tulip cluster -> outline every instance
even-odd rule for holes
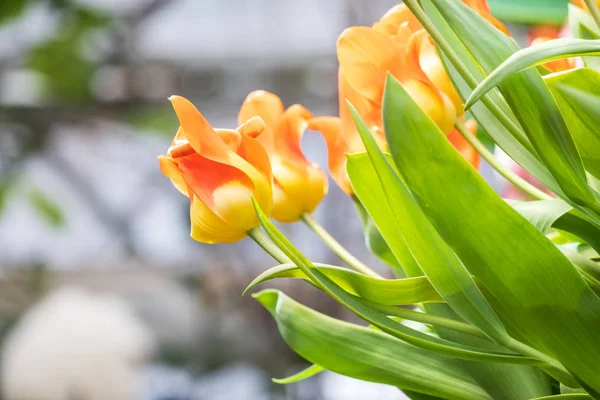
[[[337,53],[340,66],[338,75],[340,108],[338,117],[315,117],[303,106],[296,104],[286,109],[277,95],[264,91],[256,91],[249,94],[240,109],[237,129],[214,129],[187,99],[175,96],[170,99],[181,124],[166,155],[158,157],[162,172],[170,178],[176,188],[190,199],[191,235],[195,240],[206,243],[230,243],[241,239],[259,224],[252,203],[252,197],[268,215],[281,222],[295,222],[314,211],[329,189],[324,171],[305,157],[299,144],[306,129],[321,131],[328,149],[328,165],[330,174],[339,187],[349,195],[354,194],[346,170],[346,154],[365,151],[346,103],[351,102],[371,130],[382,149],[387,147],[382,124],[381,107],[386,74],[390,73],[398,79],[413,99],[438,126],[458,151],[477,169],[480,156],[454,127],[457,118],[464,120],[461,101],[448,76],[431,39],[406,6],[400,5],[393,8],[371,27],[350,27],[341,34],[337,43]],[[464,0],[465,3],[501,30],[506,31],[501,23],[493,18],[484,0]],[[475,135],[477,128],[473,121],[467,121],[467,128]]]

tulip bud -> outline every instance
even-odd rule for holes
[[[312,114],[302,106],[297,104],[292,106],[285,110],[279,97],[274,94],[264,91],[256,91],[249,94],[241,107],[239,121],[254,116],[259,116],[266,122],[265,130],[258,139],[267,151],[271,162],[274,180],[272,218],[282,222],[294,222],[299,220],[303,214],[313,212],[326,194],[328,189],[327,177],[319,167],[307,159],[301,150],[300,142]]]
[[[198,110],[185,98],[172,95],[171,100],[181,125],[166,155],[158,158],[162,172],[171,179],[175,187],[190,199],[191,236],[196,240],[205,243],[229,243],[237,241],[246,236],[248,231],[259,225],[252,201],[253,196],[264,211],[269,212],[272,206],[272,172],[267,153],[256,138],[264,129],[264,123],[259,119],[252,119],[236,130],[214,130]]]

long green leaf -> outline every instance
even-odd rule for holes
[[[516,211],[524,217],[541,232],[546,234],[555,222],[561,217],[572,209],[570,205],[559,199],[532,201],[519,201],[506,199],[507,203]]]
[[[600,202],[589,187],[582,161],[557,104],[538,71],[534,69],[527,69],[506,79],[499,85],[499,89],[522,126],[540,158],[549,169],[563,191],[571,201],[587,209],[600,221]],[[460,39],[478,61],[484,70],[490,73],[513,53],[520,49],[515,42],[499,31],[483,18],[459,0],[431,0]]]
[[[473,105],[471,112],[477,121],[480,128],[487,132],[499,146],[513,159],[520,165],[532,174],[554,193],[561,194],[562,191],[549,171],[537,158],[537,154],[519,125],[520,135],[514,137],[488,107],[485,102],[479,102]],[[430,0],[422,0],[423,7],[438,29],[444,37],[451,45],[472,75],[479,81],[484,79],[483,73],[473,57],[459,40],[442,16],[433,5]],[[475,87],[471,87],[459,73],[455,67],[447,58],[444,53],[440,52],[440,56],[454,86],[464,101]],[[516,123],[516,118],[506,103],[496,92],[492,91],[486,96]]]
[[[546,234],[551,227],[565,231],[577,236],[600,252],[600,228],[589,222],[587,219],[565,202],[559,199],[548,200],[532,201],[527,202],[511,200],[506,200],[511,206],[532,224],[541,232]]]
[[[370,277],[351,270],[325,264],[314,263],[315,267],[344,290],[349,293],[373,302],[386,305],[405,305],[417,303],[436,302],[444,302],[442,298],[433,287],[425,276],[400,279],[379,279]],[[256,286],[271,279],[282,278],[300,278],[310,281],[306,274],[294,264],[284,264],[269,269],[254,279],[245,290],[244,294]]]
[[[265,290],[253,296],[273,314],[283,338],[292,349],[304,358],[333,372],[359,379],[393,385],[400,388],[443,398],[471,400],[491,398],[448,358],[438,356],[408,344],[381,332],[334,319],[303,306],[277,290]]]
[[[586,169],[597,178],[600,178],[600,73],[587,67],[545,77],[545,81],[553,93],[570,128]]]
[[[352,196],[352,199],[356,207],[363,226],[363,228],[365,243],[369,251],[392,268],[395,276],[399,278],[403,278],[406,277],[404,270],[394,255],[389,246],[377,228],[374,222],[356,196]]]
[[[540,397],[532,400],[555,400],[553,399],[560,400],[582,400],[591,399],[593,398],[588,395],[584,394],[563,394],[559,395],[549,396],[544,397]]]
[[[423,333],[405,326],[389,318],[382,313],[366,305],[353,295],[348,293],[316,268],[302,253],[298,251],[284,235],[278,230],[254,201],[254,206],[260,223],[275,245],[319,287],[340,303],[358,316],[381,330],[410,344],[440,354],[475,361],[507,363],[526,365],[544,365],[537,358],[523,357],[512,354],[482,351],[472,346],[458,344],[432,336]]]
[[[436,126],[411,98],[397,81],[389,78],[384,101],[384,127],[391,152],[397,166],[424,211],[437,230],[483,287],[494,308],[514,334],[524,338],[539,349],[555,356],[585,385],[592,390],[600,389],[600,363],[600,342],[596,339],[600,326],[600,300],[590,289],[576,269],[547,238],[503,201],[473,168],[456,152]]]
[[[359,133],[363,141],[377,178],[383,190],[385,199],[380,198],[375,202],[371,201],[363,203],[369,212],[376,213],[372,208],[381,207],[386,201],[391,213],[376,222],[385,238],[392,235],[398,236],[405,244],[423,272],[438,292],[458,314],[470,323],[478,327],[498,343],[503,344],[510,340],[508,334],[460,261],[430,224],[410,193],[388,162],[354,108],[350,106]],[[352,184],[362,201],[364,192],[375,186],[368,163],[354,161],[355,157],[365,157],[360,155],[349,155],[348,160],[348,171]]]
[[[486,93],[510,76],[523,70],[534,66],[558,59],[588,55],[600,55],[600,40],[588,40],[573,38],[561,38],[546,42],[536,46],[522,49],[514,53],[503,62],[481,82],[473,91],[465,103],[464,107],[466,111]]]

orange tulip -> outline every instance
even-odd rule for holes
[[[253,195],[264,212],[270,212],[272,205],[272,172],[267,153],[257,138],[266,127],[261,118],[251,118],[236,130],[215,130],[206,120],[193,104],[183,97],[173,96],[170,99],[180,122],[180,126],[166,155],[158,157],[162,172],[169,177],[176,188],[190,199],[191,235],[195,240],[205,243],[229,243],[237,241],[246,236],[248,231],[259,225],[251,200]]]
[[[315,118],[309,122],[309,128],[321,131],[327,143],[330,173],[340,188],[349,194],[353,194],[345,169],[346,160],[345,153],[365,151],[346,104],[346,99],[351,102],[375,136],[381,147],[385,149],[385,137],[382,127],[381,113],[382,99],[386,76],[388,72],[398,79],[413,99],[450,139],[476,168],[479,163],[479,157],[470,145],[461,141],[453,130],[454,121],[462,112],[462,102],[451,82],[430,37],[405,5],[401,4],[392,8],[372,27],[352,27],[345,30],[338,39],[337,50],[340,65],[339,76],[340,118],[325,117]],[[462,0],[501,31],[507,33],[506,28],[491,15],[489,8],[484,0]]]
[[[241,122],[257,116],[262,118],[265,122],[266,126],[264,131],[257,139],[267,151],[271,162],[274,180],[273,192],[274,200],[271,216],[275,219],[282,222],[294,222],[299,220],[304,213],[312,213],[326,194],[328,189],[327,177],[321,168],[307,159],[303,153],[299,143],[312,115],[308,110],[299,104],[293,105],[285,110],[280,98],[274,94],[264,91],[256,91],[249,94],[241,107],[239,118]]]

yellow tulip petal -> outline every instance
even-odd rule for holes
[[[203,243],[211,244],[220,243],[233,243],[243,238],[247,235],[247,231],[230,225],[214,213],[194,195],[193,195],[190,208],[191,236],[193,239]]]

